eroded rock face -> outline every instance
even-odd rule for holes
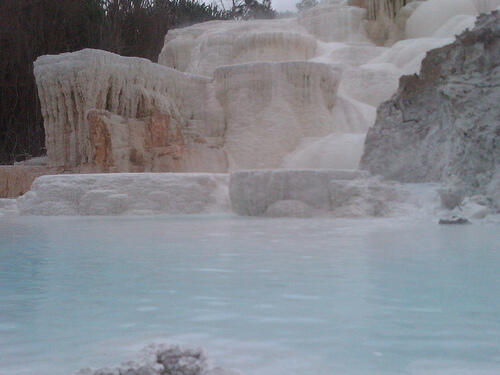
[[[97,172],[160,172],[164,171],[179,172],[190,170],[195,170],[203,172],[225,172],[227,168],[227,157],[220,145],[208,143],[206,139],[199,137],[191,137],[189,133],[184,135],[180,126],[169,114],[156,112],[150,116],[142,118],[127,118],[105,111],[93,110],[88,112],[88,118],[91,153],[91,157],[88,169]]]
[[[86,49],[77,52],[51,56],[43,56],[37,59],[34,70],[37,83],[46,133],[46,145],[50,166],[63,166],[70,169],[89,163],[92,156],[87,115],[90,110],[105,110],[126,118],[142,118],[158,112],[166,113],[183,128],[189,128],[192,135],[202,137],[221,135],[224,130],[223,119],[215,117],[222,115],[218,107],[212,105],[211,91],[207,87],[211,80],[186,74],[151,62],[145,59],[124,57],[103,51]]]
[[[389,178],[407,182],[439,181],[464,186],[468,192],[484,193],[500,163],[500,64],[500,13],[496,11],[488,15],[480,15],[473,31],[467,31],[460,35],[454,43],[429,52],[423,62],[420,74],[402,77],[397,94],[379,107],[376,125],[368,132],[361,164],[362,168]]]

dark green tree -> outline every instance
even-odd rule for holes
[[[229,18],[231,13],[195,0],[0,0],[0,163],[10,163],[17,159],[39,155],[44,152],[44,129],[33,71],[33,61],[41,55],[75,51],[85,48],[99,48],[124,55],[144,57],[152,60],[156,59],[162,47],[165,34],[172,28],[209,20]]]
[[[256,0],[233,0],[233,4],[232,8],[230,12],[230,17],[234,19],[271,19],[276,17],[276,13],[271,4],[271,0],[263,0],[261,3]]]
[[[298,3],[296,3],[296,7],[299,12],[309,9],[319,4],[317,0],[302,0]]]

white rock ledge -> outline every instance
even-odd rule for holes
[[[190,214],[228,212],[230,208],[228,196],[228,184],[229,176],[225,174],[152,173],[128,173],[124,174],[87,174],[42,176],[35,180],[30,191],[17,200],[20,215],[45,215],[49,216],[66,215],[138,215],[161,214]]]
[[[247,216],[294,217],[327,216],[350,217],[389,216],[393,214],[398,202],[403,203],[404,197],[402,185],[383,181],[359,170],[255,170],[253,171],[243,171],[231,173],[229,188],[230,197],[233,210],[237,214]]]

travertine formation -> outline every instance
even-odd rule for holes
[[[339,6],[338,2],[331,5],[324,5],[312,8],[303,12],[299,15],[298,22],[301,25],[311,34],[323,42],[346,42],[353,43],[368,42],[369,40],[362,25],[362,21],[366,18],[367,13],[365,9],[358,7]]]
[[[207,86],[210,81],[204,78],[192,76],[151,62],[145,59],[122,57],[108,52],[93,50],[84,50],[74,53],[40,57],[35,63],[35,71],[46,131],[46,144],[49,161],[52,166],[65,166],[72,169],[87,164],[91,169],[95,157],[90,142],[88,115],[90,110],[106,110],[120,116],[134,119],[149,116],[158,111],[171,117],[171,123],[177,124],[191,133],[190,138],[215,136],[223,131],[223,127],[213,128],[210,124],[220,124],[221,120],[212,118],[221,114],[211,111],[212,107],[208,104],[212,99]]]
[[[164,214],[190,214],[224,212],[229,212],[228,185],[228,174],[139,173],[115,174],[85,174],[42,176],[35,180],[30,191],[16,200],[20,215],[27,215],[141,215]]]
[[[258,62],[305,61],[315,56],[317,52],[317,43],[315,38],[307,33],[305,29],[297,24],[296,19],[238,21],[214,21],[198,24],[182,29],[176,29],[169,31],[165,38],[165,44],[159,56],[159,64],[184,72],[211,77],[216,69],[221,66]]]
[[[479,17],[475,28],[460,35],[454,43],[429,52],[423,62],[420,74],[401,78],[399,91],[392,99],[379,107],[376,125],[368,132],[361,166],[370,172],[406,182],[441,181],[461,186],[471,193],[493,193],[496,189],[489,186],[497,177],[500,164],[500,63],[500,11]]]
[[[366,9],[347,5],[341,0],[302,13],[298,18],[271,20],[209,22],[168,32],[158,65],[144,59],[123,57],[102,51],[88,50],[54,56],[42,56],[35,63],[35,72],[46,130],[46,143],[50,166],[61,167],[76,172],[127,172],[150,171],[177,172],[221,172],[244,169],[275,168],[284,166],[286,156],[297,151],[306,140],[346,133],[364,134],[374,120],[375,106],[393,93],[400,72],[390,66],[366,67],[360,66],[384,51],[370,43],[363,27]],[[360,151],[357,147],[357,154],[347,160],[359,159]],[[344,160],[329,168],[347,165]],[[347,167],[354,168],[357,163],[350,163]]]
[[[390,215],[394,213],[395,202],[404,202],[404,190],[396,184],[381,181],[375,178],[370,178],[368,174],[358,170],[263,170],[259,171],[244,171],[231,173],[229,191],[233,210],[236,214],[251,216],[268,216],[272,217],[287,216],[305,217],[314,216],[363,217],[372,216],[377,217]]]
[[[158,65],[144,59],[123,57],[103,51],[87,50],[55,56],[42,56],[35,63],[35,72],[45,123],[49,166],[68,172],[230,172],[245,169],[356,169],[361,155],[364,135],[375,120],[376,106],[392,97],[397,88],[400,75],[418,72],[427,51],[451,43],[455,34],[470,26],[478,12],[494,9],[496,1],[462,0],[453,8],[447,0],[410,1],[406,6],[389,9],[387,0],[331,0],[290,19],[208,22],[168,32]],[[143,212],[184,212],[180,207],[171,210],[167,203],[183,193],[173,188],[161,202],[159,211],[153,208],[148,194],[158,186],[135,174],[110,181],[93,174],[90,180],[37,180],[32,192],[18,202],[22,213],[117,214]],[[354,216],[353,207],[365,215],[385,215],[388,211],[372,203],[399,196],[380,181],[367,178],[354,182],[331,183],[335,178],[325,178],[328,182],[318,182],[318,189],[327,189],[330,202],[326,211],[341,216]],[[442,79],[429,67],[423,74],[432,78],[419,87],[420,78],[404,79],[403,84],[414,88],[410,100],[425,97],[427,88],[447,81],[446,90],[429,97],[420,116],[428,116],[446,94],[468,107],[460,93],[471,89],[470,82],[488,96],[480,107],[485,117],[491,116],[484,106],[494,103],[494,87],[480,87],[483,77],[471,76],[468,82],[452,82],[452,77],[461,77],[460,72],[448,71],[450,78]],[[396,143],[398,128],[377,137],[378,124],[371,133],[364,165],[374,172],[398,170],[407,160],[417,163],[419,142],[406,148]],[[278,216],[286,213],[305,216],[326,209],[284,193],[283,197],[267,203],[264,211],[239,213]],[[206,187],[187,192],[184,201],[192,193],[198,199],[211,202],[212,190],[195,175],[183,175],[176,180],[178,185],[200,184]],[[59,185],[67,184],[71,192],[77,181],[84,186],[84,192],[71,193],[62,205],[54,204],[57,195],[66,196]],[[293,179],[271,177],[280,180],[282,192],[294,191]],[[127,192],[113,186],[122,178],[133,188]],[[483,66],[479,50],[471,50],[472,63]],[[409,180],[419,180],[421,172],[416,168],[406,172]],[[200,203],[195,210],[188,203],[185,212],[206,212],[205,203]],[[398,111],[389,112],[385,103],[378,114],[389,119]],[[246,188],[235,195],[246,201],[253,193]],[[253,181],[245,180],[256,190],[255,194],[276,194],[271,190],[261,193]],[[296,179],[308,178],[308,171],[297,171]],[[342,200],[352,202],[343,208],[333,203]],[[439,167],[442,160],[433,161],[430,169]],[[144,182],[144,198],[137,194]],[[444,153],[455,145],[446,143]],[[459,58],[450,52],[449,61]],[[451,107],[443,115],[455,113]],[[467,116],[479,116],[469,110]]]
[[[165,171],[180,172],[188,170],[198,170],[204,172],[222,172],[227,170],[227,157],[221,146],[208,137],[193,138],[183,133],[180,125],[166,113],[154,112],[149,116],[141,118],[129,118],[120,116],[104,110],[90,110],[87,116],[93,168],[103,172],[154,172]]]
[[[372,111],[361,104],[337,96],[337,88],[341,79],[341,70],[339,66],[315,62],[256,63],[221,67],[216,69],[212,79],[187,74],[140,59],[126,58],[102,51],[85,50],[66,56],[48,56],[38,59],[35,69],[46,122],[48,156],[52,166],[63,166],[78,171],[104,172],[153,171],[190,171],[216,172],[247,168],[279,167],[285,155],[295,150],[304,137],[320,137],[336,132],[365,132],[372,120]]]
[[[245,169],[308,167],[313,168],[356,168],[361,152],[360,147],[354,147],[343,158],[337,151],[334,158],[315,158],[324,162],[311,163],[326,144],[337,147],[346,134],[364,134],[375,119],[375,107],[392,96],[402,73],[416,72],[427,50],[449,43],[454,32],[469,25],[477,10],[485,8],[485,3],[462,0],[463,6],[440,15],[439,22],[446,25],[423,38],[401,41],[390,48],[375,46],[369,38],[382,39],[383,43],[392,43],[403,37],[405,25],[418,24],[419,17],[429,16],[429,10],[417,11],[420,2],[412,2],[398,10],[395,19],[384,17],[385,0],[377,0],[380,4],[374,8],[371,1],[345,1],[335,0],[303,12],[296,18],[247,21],[214,21],[168,32],[158,65],[144,59],[124,57],[102,51],[88,50],[54,56],[42,56],[35,63],[35,74],[45,122],[47,151],[50,165],[74,172],[224,172]],[[377,21],[366,19],[372,10],[378,8]],[[437,0],[430,0],[424,5],[433,11]],[[375,34],[387,27],[400,31]],[[419,34],[409,28],[408,35]]]

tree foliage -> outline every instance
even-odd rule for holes
[[[261,3],[256,0],[232,0],[232,8],[230,12],[230,17],[234,19],[242,19],[246,20],[251,19],[271,19],[276,17],[276,13],[271,5],[271,0],[263,0]]]
[[[394,19],[399,9],[409,3],[409,0],[368,0],[368,19],[377,19],[380,14],[384,14],[387,17]]]
[[[84,48],[98,48],[128,56],[135,56],[156,59],[162,47],[164,35],[171,28],[214,19],[227,19],[231,14],[213,5],[207,5],[196,0],[0,0],[0,163],[9,163],[26,155],[35,156],[44,152],[44,130],[33,72],[33,61],[40,55],[75,51]]]
[[[296,7],[299,12],[312,8],[317,5],[318,5],[318,1],[316,0],[302,0],[298,3],[296,3]]]

